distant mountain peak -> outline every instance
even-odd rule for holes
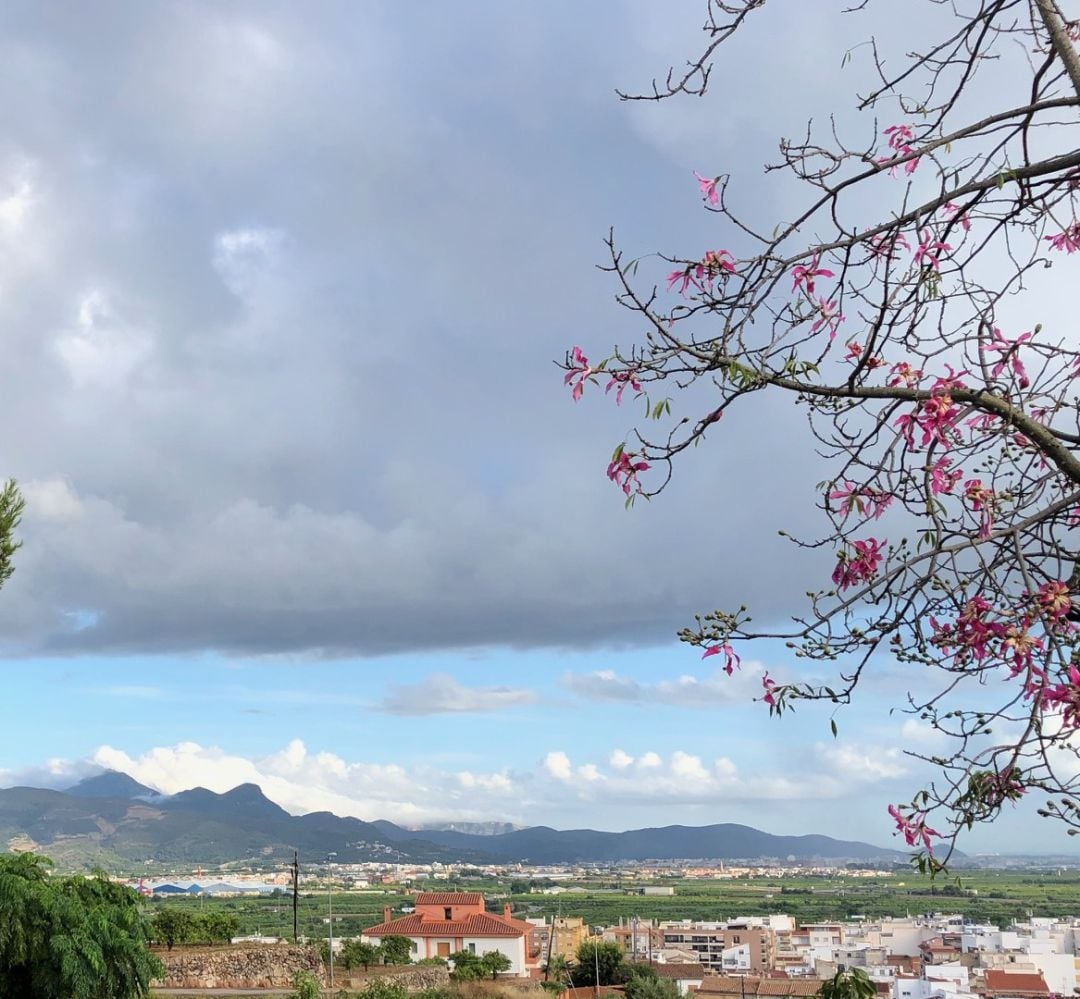
[[[157,800],[163,797],[160,793],[122,772],[114,770],[107,770],[101,773],[85,778],[66,790],[66,794],[82,798],[112,798],[128,800]]]
[[[167,801],[171,809],[181,809],[240,820],[249,819],[290,819],[290,814],[267,797],[259,786],[253,783],[243,783],[221,794],[202,787],[197,787],[174,795]]]

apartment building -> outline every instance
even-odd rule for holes
[[[721,974],[762,974],[772,967],[774,952],[774,933],[763,927],[752,927],[744,923],[680,922],[661,924],[664,947],[692,952],[707,970]]]

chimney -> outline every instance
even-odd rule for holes
[[[504,918],[512,918],[512,908],[510,903],[505,903],[504,908]]]
[[[389,923],[391,920],[391,915],[392,911],[391,907],[384,907],[383,913],[384,915],[384,923]]]

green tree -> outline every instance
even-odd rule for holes
[[[239,920],[235,915],[219,911],[214,911],[196,917],[195,936],[199,939],[211,944],[231,942],[232,937],[236,936],[239,931]]]
[[[311,972],[299,971],[294,978],[294,990],[290,995],[289,999],[321,999],[322,991],[318,980]]]
[[[162,973],[161,965],[149,951],[146,928],[138,909],[138,896],[131,889],[112,883],[100,872],[91,877],[49,877],[50,861],[31,854],[0,856],[0,999],[135,999],[149,995],[150,980]]]
[[[549,979],[553,981],[565,984],[570,979],[570,963],[564,955],[560,954],[553,954],[550,959],[545,963],[545,982]]]
[[[191,913],[176,906],[168,906],[161,909],[155,916],[152,923],[152,929],[153,939],[159,943],[164,943],[169,951],[174,945],[186,943],[192,939],[195,929],[195,922]]]
[[[409,992],[405,985],[399,982],[376,980],[369,983],[359,994],[362,999],[409,999]]]
[[[471,981],[480,978],[484,973],[479,957],[474,953],[467,951],[461,951],[450,955],[450,960],[453,964],[452,978],[456,981]]]
[[[406,936],[391,934],[381,939],[380,950],[384,963],[391,965],[411,964],[412,941]]]
[[[860,968],[854,968],[848,971],[839,971],[830,979],[824,981],[817,994],[822,999],[872,999],[875,995],[875,986],[865,971]]]
[[[679,993],[677,986],[672,980],[659,978],[654,972],[650,975],[632,973],[625,986],[625,994],[628,999],[678,999]]]
[[[508,956],[497,950],[493,950],[484,953],[480,959],[480,964],[481,968],[485,974],[490,974],[493,981],[497,978],[499,973],[510,970],[512,963]]]
[[[380,955],[379,948],[372,944],[358,940],[348,940],[343,945],[340,957],[341,964],[347,968],[351,968],[361,966],[366,970],[373,964],[378,962]]]
[[[625,985],[625,994],[628,999],[678,999],[679,995],[678,989],[674,982],[657,977],[639,976],[632,976]]]
[[[14,535],[19,524],[24,507],[24,501],[14,480],[8,480],[0,490],[0,588],[8,580],[14,571],[12,560],[15,552],[21,547],[21,542],[16,541]]]
[[[584,940],[579,946],[576,953],[577,960],[573,975],[574,985],[588,985],[593,984],[608,985],[621,984],[627,976],[621,949],[615,942]]]

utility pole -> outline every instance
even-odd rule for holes
[[[298,943],[298,851],[294,851],[294,861],[292,865],[292,886],[293,890],[292,895],[293,917],[293,937],[294,945]]]
[[[337,856],[336,852],[332,852],[327,855],[327,876],[328,898],[329,920],[329,970],[330,988],[333,989],[334,983],[334,962],[332,896],[331,862],[333,858]]]

